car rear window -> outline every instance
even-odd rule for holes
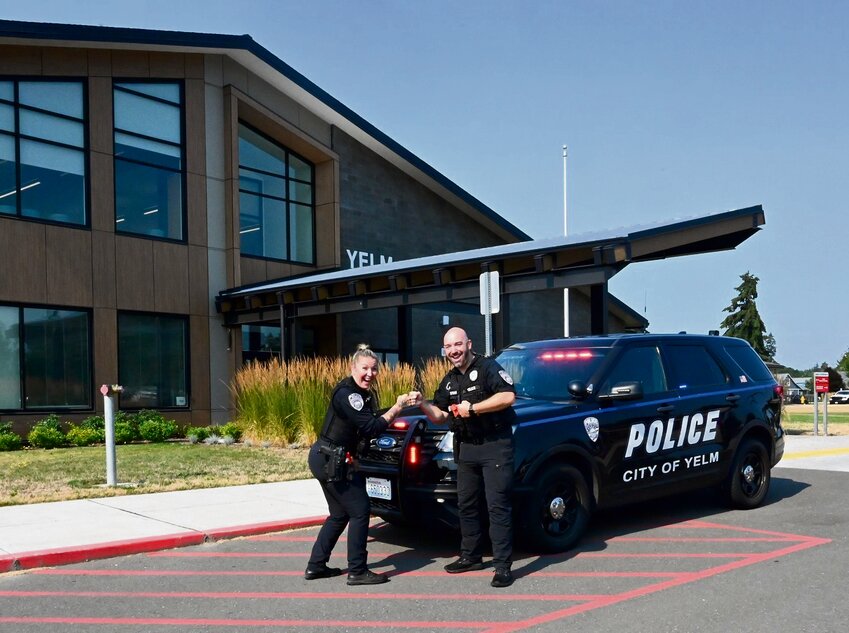
[[[665,347],[665,354],[669,363],[672,384],[679,389],[693,389],[703,387],[727,385],[728,378],[718,363],[705,347],[698,345],[670,345]]]
[[[741,368],[749,379],[757,382],[772,381],[773,377],[769,370],[753,348],[748,345],[729,345],[724,347],[728,354]]]

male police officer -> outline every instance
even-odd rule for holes
[[[512,512],[510,494],[513,475],[513,453],[512,422],[515,415],[511,406],[516,398],[512,379],[497,362],[472,352],[472,344],[463,328],[455,327],[447,330],[443,341],[445,353],[453,366],[437,388],[432,402],[423,401],[417,391],[411,394],[413,400],[432,421],[443,424],[447,419],[454,434],[458,473],[458,504],[462,540],[460,558],[444,567],[449,574],[482,569],[483,537],[479,512],[481,495],[485,493],[490,523],[490,534],[495,572],[491,585],[495,587],[506,587],[512,585]]]

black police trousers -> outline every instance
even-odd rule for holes
[[[320,529],[307,566],[307,570],[318,570],[329,561],[331,553],[340,536],[348,525],[347,551],[348,573],[359,574],[367,570],[367,551],[366,547],[370,514],[370,505],[365,486],[365,478],[359,473],[353,473],[351,479],[333,482],[326,482],[325,466],[328,456],[320,453],[317,445],[313,445],[309,451],[308,464],[312,473],[319,482],[328,505],[329,515]]]
[[[513,476],[513,437],[509,436],[499,439],[495,439],[478,444],[462,442],[460,446],[457,479],[458,506],[461,532],[461,556],[477,561],[482,559],[484,545],[480,512],[481,496],[485,496],[489,519],[489,534],[492,547],[494,568],[510,568],[512,561],[512,544],[513,540],[511,495]]]

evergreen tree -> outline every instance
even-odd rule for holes
[[[841,371],[845,373],[849,373],[849,350],[843,354],[843,355],[839,361],[836,368]]]
[[[741,276],[742,282],[736,289],[738,293],[732,300],[731,304],[722,310],[729,313],[720,326],[725,329],[724,335],[745,339],[764,360],[773,361],[776,350],[774,337],[768,333],[758,311],[755,301],[758,295],[757,286],[759,278],[747,272]]]

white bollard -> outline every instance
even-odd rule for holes
[[[100,390],[104,397],[105,442],[106,448],[106,468],[107,486],[117,486],[117,480],[116,457],[115,432],[114,409],[114,398],[115,394],[120,393],[123,388],[119,385],[107,385],[103,384]]]

